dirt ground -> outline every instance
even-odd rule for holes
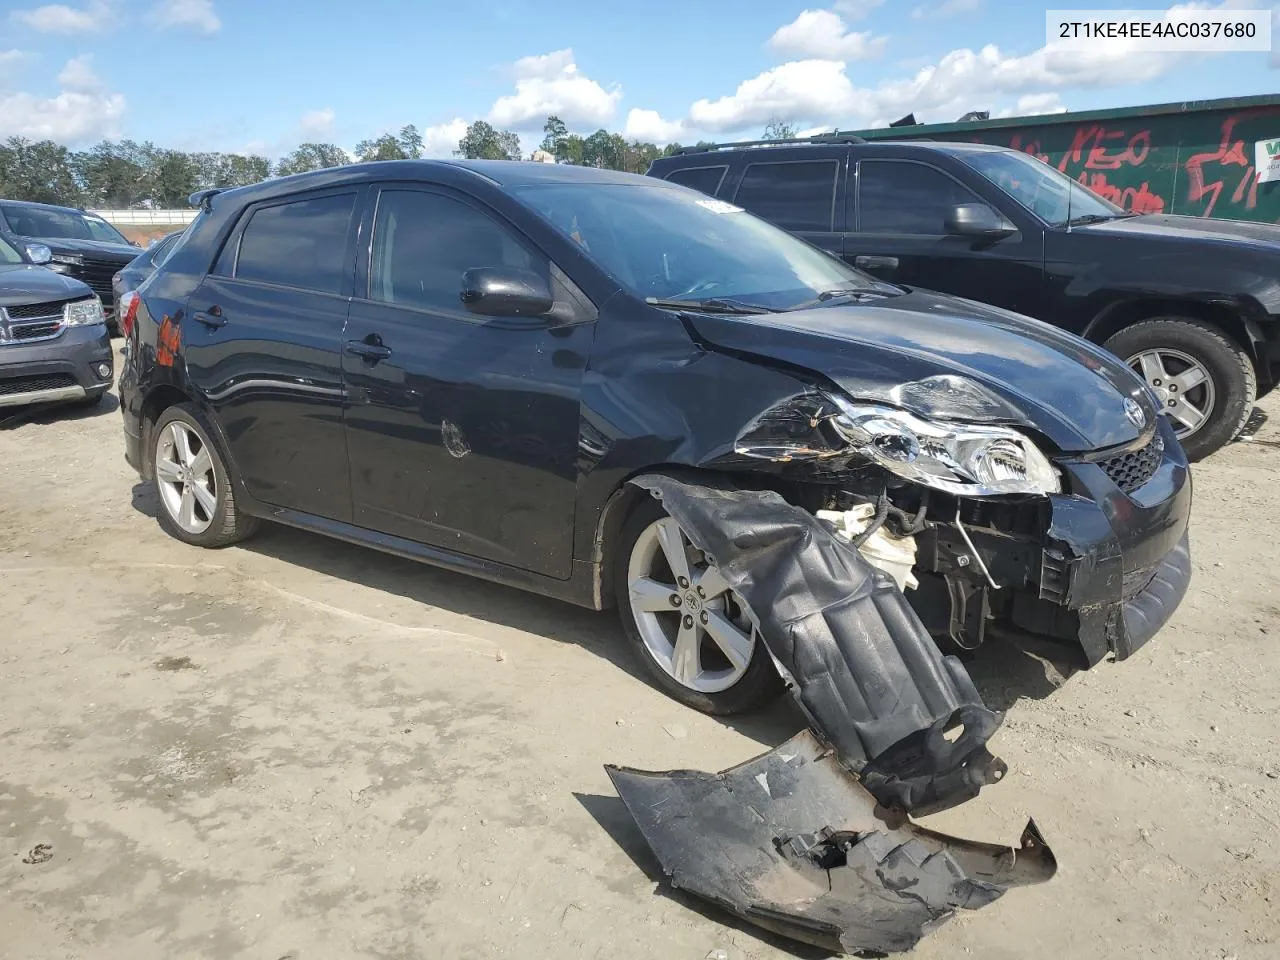
[[[0,958],[98,960],[553,957],[628,960],[814,956],[661,888],[654,864],[603,773],[602,764],[719,769],[758,755],[802,726],[785,701],[766,714],[722,722],[684,709],[641,681],[612,618],[274,526],[242,547],[203,553],[166,537],[153,519],[157,503],[123,462],[120,419],[112,397],[96,414],[50,414],[0,430]],[[928,824],[979,839],[1014,843],[1028,815],[1035,817],[1061,861],[1057,878],[951,921],[921,944],[915,957],[1250,960],[1280,956],[1280,594],[1280,398],[1272,399],[1272,425],[1195,468],[1194,585],[1174,623],[1130,661],[1075,676],[1056,692],[1032,663],[995,648],[972,666],[990,704],[1009,709],[993,747],[1011,766],[1009,779]]]

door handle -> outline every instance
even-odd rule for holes
[[[369,363],[375,363],[392,355],[392,350],[381,343],[380,339],[374,334],[364,340],[347,341],[346,350],[349,354],[360,357]]]
[[[214,305],[204,312],[196,312],[192,315],[192,319],[212,329],[220,328],[226,325],[228,321],[223,315],[219,306]]]
[[[890,256],[863,255],[854,257],[854,265],[858,268],[869,270],[876,269],[896,269],[899,264],[898,258]]]

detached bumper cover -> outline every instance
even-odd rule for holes
[[[977,909],[996,900],[1010,887],[1045,882],[1056,873],[1056,860],[1032,821],[1027,823],[1018,848],[972,842],[929,831],[907,821],[893,826],[882,820],[876,802],[810,732],[803,732],[782,746],[739,767],[715,775],[689,771],[653,773],[606,767],[617,791],[674,886],[713,902],[761,928],[835,952],[907,950],[959,909]]]
[[[1003,718],[986,708],[961,662],[942,654],[896,584],[810,514],[773,493],[714,488],[655,475],[631,481],[656,496],[694,544],[710,558],[748,608],[779,671],[813,727],[885,806],[918,813],[932,812],[971,799],[985,785],[999,780],[1008,769],[985,748]],[[958,726],[964,728],[954,743],[943,732]]]

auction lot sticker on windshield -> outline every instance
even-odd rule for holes
[[[1205,9],[1188,5],[1171,9],[1143,10],[1112,9],[1048,10],[1046,14],[1046,39],[1050,50],[1101,51],[1108,48],[1138,54],[1158,52],[1199,52],[1270,51],[1272,46],[1271,11],[1266,9]]]
[[[743,212],[743,208],[738,207],[724,201],[713,199],[700,199],[694,202],[714,213],[723,214]]]
[[[1262,141],[1257,141],[1255,149],[1255,167],[1258,172],[1258,183],[1266,183],[1280,181],[1280,138]]]

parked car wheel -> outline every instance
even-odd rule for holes
[[[1217,328],[1196,319],[1168,315],[1138,323],[1118,333],[1106,342],[1106,348],[1126,361],[1161,398],[1163,412],[1171,418],[1177,434],[1190,460],[1196,461],[1207,456],[1235,438],[1250,416],[1257,394],[1256,374],[1248,353]]]
[[[238,511],[224,459],[210,438],[211,432],[202,422],[196,409],[183,403],[169,408],[159,418],[153,434],[154,483],[160,504],[159,523],[170,535],[189,544],[210,548],[224,547],[244,539],[256,529],[257,520]]]
[[[615,564],[615,594],[624,631],[658,688],[683,703],[708,714],[734,714],[758,707],[781,693],[782,685],[763,641],[746,613],[745,606],[720,575],[656,501],[645,501],[627,520],[621,534],[619,562]]]

